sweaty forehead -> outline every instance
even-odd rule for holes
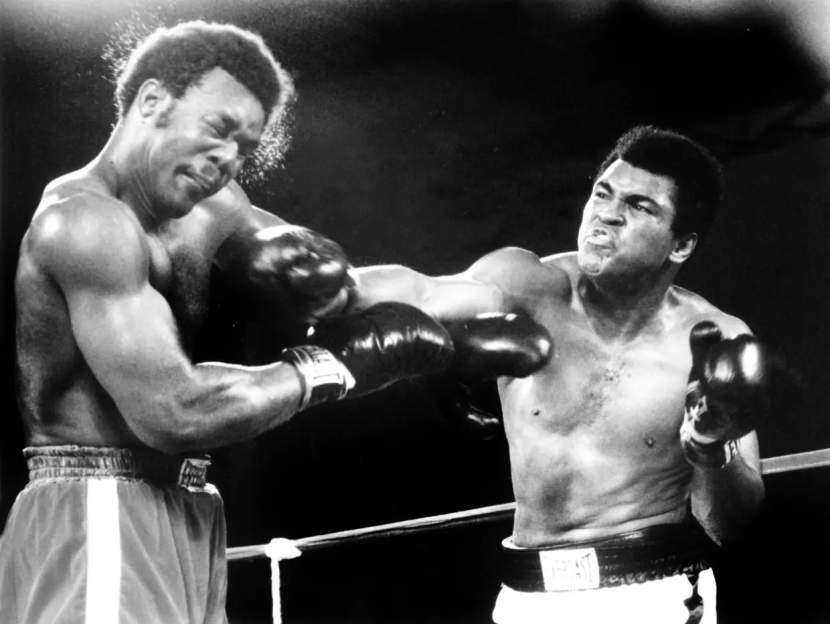
[[[259,133],[263,130],[265,123],[265,112],[262,105],[253,93],[226,71],[220,68],[216,68],[205,74],[200,82],[190,87],[182,99],[187,101],[202,114],[214,114],[231,117],[243,130]]]
[[[610,185],[614,191],[631,195],[639,195],[647,197],[663,207],[674,209],[676,205],[678,189],[674,180],[666,176],[655,174],[647,170],[639,168],[625,161],[617,159],[597,178],[597,183],[604,182]]]

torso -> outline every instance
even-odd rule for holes
[[[16,281],[19,404],[27,432],[27,445],[64,445],[133,447],[141,444],[126,425],[111,399],[94,377],[75,341],[63,293],[41,260],[41,243],[32,226],[21,244]],[[146,247],[146,279],[168,302],[177,324],[183,349],[188,352],[194,334],[206,316],[209,277],[214,255],[220,244],[229,233],[232,216],[220,201],[197,206],[186,216],[153,233],[142,232],[142,245]],[[108,195],[101,181],[86,170],[63,178],[49,186],[33,219],[33,223],[46,212],[61,210],[68,200],[80,196],[98,197]],[[125,211],[115,218],[132,218],[128,206],[118,203],[114,209]]]
[[[660,523],[679,522],[685,517],[691,469],[683,457],[678,438],[691,359],[688,338],[691,327],[704,318],[729,323],[731,319],[692,293],[672,286],[654,327],[627,341],[603,340],[592,327],[578,292],[575,256],[558,256],[552,266],[536,264],[533,291],[524,296],[521,284],[514,293],[522,303],[522,311],[530,314],[551,332],[556,355],[547,366],[529,378],[501,380],[499,385],[511,460],[513,486],[517,504],[513,541],[520,546],[535,546],[597,538]],[[550,289],[543,286],[550,279]]]

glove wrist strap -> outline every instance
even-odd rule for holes
[[[706,468],[721,468],[726,466],[736,457],[740,455],[739,445],[737,440],[729,440],[725,442],[715,442],[708,444],[701,444],[688,435],[682,435],[681,438],[683,449],[688,460],[694,464]]]
[[[326,349],[311,345],[303,345],[283,350],[281,356],[282,360],[293,365],[298,372],[303,384],[303,394],[298,411],[320,403],[342,399],[355,386],[355,380],[344,364]]]

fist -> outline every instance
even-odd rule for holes
[[[720,329],[713,322],[706,321],[696,324],[689,335],[692,354],[692,367],[687,388],[684,423],[681,432],[698,444],[706,444],[737,439],[754,430],[768,412],[770,406],[769,389],[772,372],[770,356],[760,341],[749,335],[740,335],[732,339],[723,339]]]
[[[455,346],[456,354],[449,373],[463,383],[505,376],[520,378],[529,376],[547,364],[553,356],[553,344],[550,334],[545,328],[528,316],[517,314],[486,313],[467,320],[446,325]]]
[[[286,225],[267,228],[256,234],[249,266],[249,277],[268,297],[283,306],[287,306],[303,317],[320,316],[334,308],[341,309],[347,305],[356,286],[346,254],[338,244],[316,232],[299,226]]]
[[[382,302],[356,314],[346,315],[324,320],[318,324],[309,339],[309,343],[324,348],[345,365],[355,381],[354,396],[381,389],[396,381],[417,376],[440,373],[448,367],[454,357],[454,348],[450,337],[444,327],[429,315],[410,305],[394,302]]]

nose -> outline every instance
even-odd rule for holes
[[[596,216],[604,225],[615,226],[619,226],[624,225],[625,221],[623,213],[624,203],[620,200],[615,198],[602,204],[597,212]]]
[[[241,162],[239,155],[238,144],[234,141],[227,141],[220,147],[213,148],[208,156],[208,160],[218,168],[223,175],[228,175],[232,176],[236,174]]]

